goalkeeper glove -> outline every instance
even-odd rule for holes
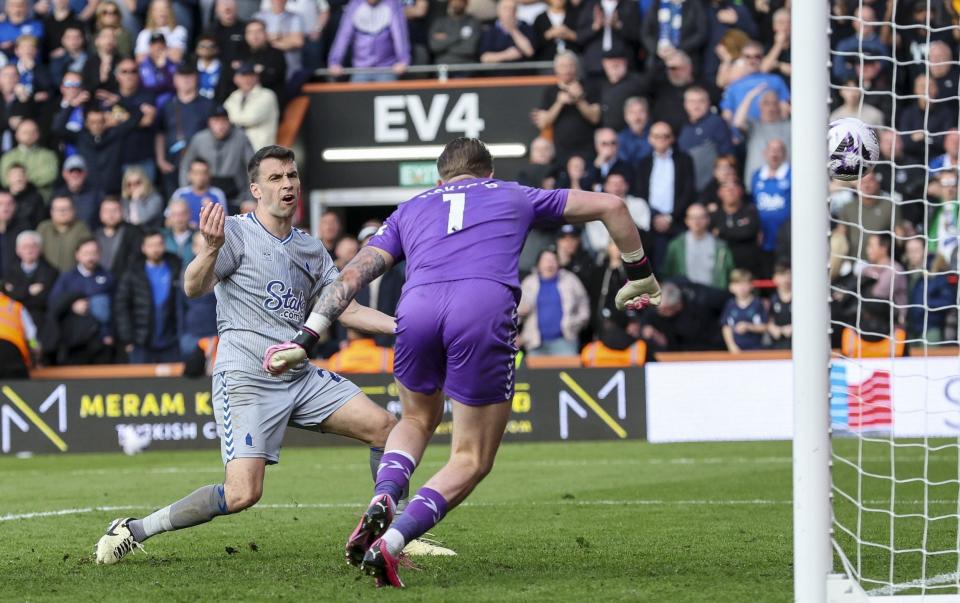
[[[661,300],[661,294],[659,285],[651,270],[648,259],[642,253],[642,249],[629,254],[621,254],[624,261],[624,267],[628,280],[616,294],[615,301],[618,310],[639,310],[649,305],[658,306]]]
[[[272,375],[277,376],[305,361],[309,350],[313,348],[319,340],[319,335],[304,325],[292,340],[270,346],[265,353],[262,368]]]

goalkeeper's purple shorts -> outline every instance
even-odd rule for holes
[[[512,400],[514,387],[514,361],[517,350],[517,293],[504,284],[484,279],[467,279],[458,281],[426,284],[404,290],[398,305],[394,374],[399,383],[411,391],[427,394],[442,389],[449,398],[468,405],[484,405]]]

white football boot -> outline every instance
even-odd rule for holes
[[[128,522],[135,518],[118,518],[111,522],[106,532],[99,540],[95,548],[96,564],[115,564],[136,548],[143,549],[140,543],[136,542],[128,526]]]

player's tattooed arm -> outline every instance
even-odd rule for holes
[[[344,327],[351,328],[365,333],[374,334],[393,335],[396,330],[396,323],[395,318],[377,310],[359,304],[353,300],[341,315],[339,321]]]
[[[362,249],[344,268],[336,280],[324,288],[306,323],[307,327],[318,333],[324,331],[343,313],[359,291],[370,282],[387,271],[394,261],[388,252],[368,246]]]

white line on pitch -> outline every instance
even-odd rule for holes
[[[940,575],[926,579],[917,579],[909,582],[890,585],[868,591],[866,594],[870,596],[890,596],[903,591],[917,588],[921,588],[960,582],[960,572]]]

